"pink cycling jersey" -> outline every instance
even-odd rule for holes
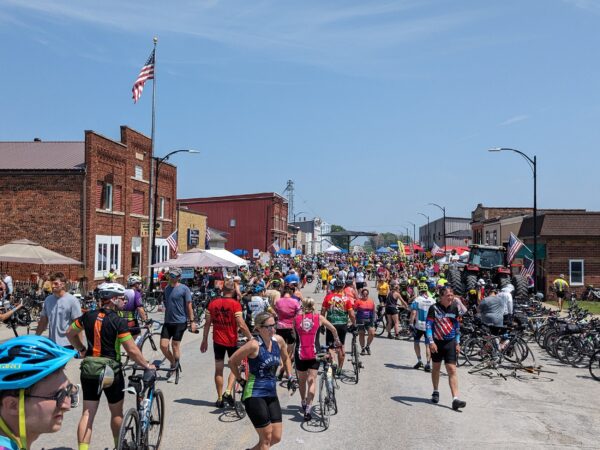
[[[312,360],[316,359],[316,354],[315,341],[320,325],[318,313],[313,313],[309,314],[305,314],[297,315],[295,319],[295,329],[298,336],[298,355],[301,360]]]
[[[297,300],[291,297],[281,297],[276,301],[275,306],[275,310],[277,314],[278,318],[277,329],[292,329],[294,325],[294,318],[299,312],[301,308]]]

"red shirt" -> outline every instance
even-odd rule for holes
[[[348,311],[353,309],[352,301],[343,294],[331,292],[325,298],[322,304],[322,309],[327,311],[327,319],[333,324],[347,324],[348,318]]]
[[[211,318],[213,329],[213,341],[220,345],[228,347],[236,347],[238,338],[236,316],[242,316],[242,306],[238,301],[232,298],[217,298],[210,302],[208,306],[208,312]]]

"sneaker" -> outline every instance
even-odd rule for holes
[[[310,411],[306,411],[304,414],[304,421],[306,421],[307,422],[312,420],[312,416]]]
[[[431,366],[428,362],[424,367],[424,371],[427,372],[431,372]]]
[[[431,399],[432,403],[437,404],[439,401],[439,392],[437,391],[433,391]]]
[[[367,355],[371,355],[371,353],[370,346],[368,346],[365,348]]]
[[[282,381],[284,373],[284,372],[285,371],[281,370],[278,375],[277,377],[278,381]]]
[[[422,361],[418,361],[413,367],[414,369],[418,369],[422,367],[423,367],[423,365]]]
[[[402,338],[398,335],[397,335],[393,338],[396,340],[400,340]]]
[[[363,349],[361,349],[360,355],[364,356],[366,353],[366,351],[364,347]]]
[[[166,382],[169,383],[175,383],[176,377],[175,372],[174,370],[169,372]]]
[[[461,408],[463,408],[466,406],[466,402],[458,399],[454,399],[452,403],[452,409],[456,411],[457,411]]]
[[[224,403],[223,399],[218,399],[215,403],[215,407],[218,408],[224,408]]]
[[[342,375],[343,371],[341,367],[338,367],[336,370],[336,376],[339,377]]]
[[[391,334],[390,332],[387,337],[389,339],[393,339],[392,335]]]
[[[222,397],[222,401],[227,403],[229,406],[233,407],[234,405],[234,400],[230,393],[225,392]]]

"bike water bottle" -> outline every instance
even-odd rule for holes
[[[149,399],[145,398],[142,402],[141,409],[142,409],[142,413],[141,416],[142,420],[145,420],[149,418],[149,412],[150,414],[149,407]]]

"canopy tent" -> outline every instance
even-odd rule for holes
[[[284,248],[280,249],[275,253],[278,255],[291,255],[291,251],[287,249],[282,249]]]
[[[244,256],[248,254],[248,251],[243,249],[236,249],[232,251],[233,254],[237,256]]]
[[[33,242],[27,239],[13,240],[7,244],[0,246],[0,262],[6,262],[45,265],[81,265],[83,263],[72,258],[65,256],[41,246],[39,243]]]
[[[334,245],[332,245],[323,251],[326,253],[340,253],[342,252],[341,249]]]
[[[384,247],[381,247],[376,250],[376,253],[383,254],[387,254],[391,252],[392,251],[388,248]]]
[[[245,260],[224,249],[214,249],[208,250],[194,249],[180,255],[176,258],[154,264],[150,267],[237,267],[244,266],[249,263]]]
[[[399,247],[400,246],[396,243],[393,243],[388,246],[393,249],[398,249]]]

